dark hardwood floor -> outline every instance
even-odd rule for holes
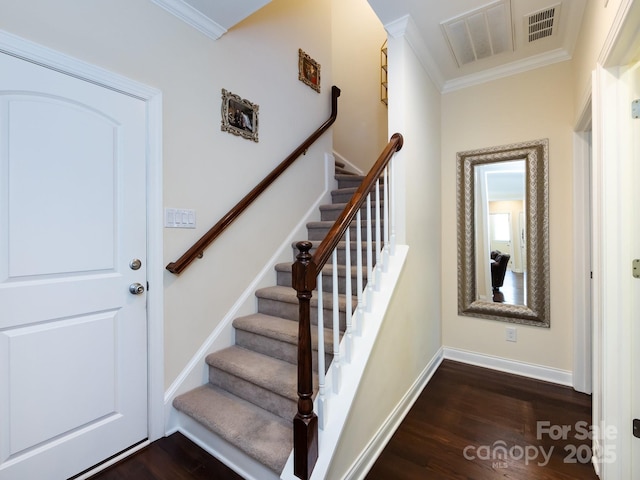
[[[584,433],[591,422],[591,397],[569,388],[445,360],[438,369],[366,477],[367,480],[443,480],[458,479],[471,480],[500,479],[523,480],[598,480],[590,463],[590,441]],[[180,434],[175,434],[157,441],[131,457],[94,476],[91,480],[163,480],[204,479],[237,480],[241,478]],[[556,435],[563,427],[567,435]]]
[[[539,480],[598,479],[590,463],[590,440],[581,438],[591,422],[591,397],[577,392],[569,388],[445,360],[434,375],[368,474],[366,480],[457,479],[481,480],[496,479]],[[569,429],[565,439],[552,440],[560,428]]]
[[[122,461],[91,477],[90,480],[244,480],[241,476],[237,474],[180,433],[176,433],[166,437],[162,438]]]
[[[503,286],[498,289],[493,291],[493,298],[494,302],[505,303],[517,305],[526,305],[525,296],[525,273],[516,273],[508,269],[505,275]]]

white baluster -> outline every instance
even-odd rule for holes
[[[318,316],[317,326],[318,330],[318,383],[319,389],[317,401],[317,412],[319,428],[323,429],[326,424],[326,420],[328,415],[327,408],[327,399],[325,393],[325,383],[326,379],[325,368],[324,320],[323,317],[323,305],[322,270],[317,277]]]
[[[391,226],[390,254],[391,256],[395,255],[396,247],[395,219],[396,196],[395,175],[395,154],[390,161],[390,178],[389,183],[390,193],[390,197],[389,214],[391,223],[390,228]]]
[[[384,192],[383,201],[384,208],[383,215],[384,213],[383,222],[384,241],[383,254],[383,272],[387,273],[388,269],[390,247],[389,242],[389,215],[388,211],[389,205],[389,190],[388,177],[387,173],[388,171],[388,167],[383,170],[383,194]]]
[[[357,226],[356,235],[356,253],[357,283],[357,312],[356,335],[361,336],[363,332],[364,304],[363,299],[363,275],[362,252],[362,237],[361,230],[362,226],[361,219],[361,212],[359,208],[356,217],[356,222]]]
[[[341,386],[340,344],[339,305],[337,255],[337,249],[334,249],[332,256],[333,262],[333,283],[332,287],[333,291],[333,363],[333,390],[335,394],[339,393]]]
[[[346,309],[345,313],[346,321],[346,328],[344,337],[345,345],[345,363],[351,363],[353,343],[352,332],[352,295],[351,276],[350,233],[350,227],[348,227],[345,233],[345,293]]]
[[[367,270],[368,268],[367,285],[366,310],[369,314],[372,310],[374,285],[374,274],[372,252],[372,232],[371,209],[371,192],[367,196],[367,238],[366,242],[367,254]]]
[[[375,230],[376,238],[376,247],[375,251],[376,255],[376,264],[375,271],[376,275],[374,288],[376,292],[380,292],[380,286],[382,270],[382,262],[380,256],[382,248],[381,235],[380,206],[381,208],[380,195],[380,181],[378,178],[376,181],[375,194],[376,192],[376,226]]]

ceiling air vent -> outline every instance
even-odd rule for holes
[[[441,28],[459,67],[469,63],[508,51],[513,51],[510,2],[506,0],[499,0],[441,23]]]
[[[530,43],[543,38],[552,36],[555,32],[557,27],[557,19],[559,16],[560,4],[559,4],[525,16],[525,26],[528,36],[528,42]]]

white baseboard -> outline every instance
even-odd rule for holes
[[[397,429],[443,360],[443,350],[441,347],[400,401],[364,450],[344,476],[344,480],[354,480],[364,478],[386,446]]]
[[[347,169],[355,173],[360,175],[364,175],[364,172],[358,167],[349,161],[344,157],[338,153],[334,151],[333,154],[336,159],[347,167]]]
[[[573,386],[572,372],[503,358],[464,350],[450,347],[443,347],[444,353],[444,358],[460,362],[527,377],[552,383],[568,386]]]

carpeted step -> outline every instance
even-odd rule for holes
[[[260,288],[255,292],[258,299],[258,312],[291,320],[297,321],[299,317],[299,305],[296,291],[292,287],[276,286]],[[332,321],[333,315],[333,294],[323,295],[323,308],[325,325]],[[346,304],[347,300],[344,294],[340,294],[338,299],[339,303],[339,319],[340,329],[344,331],[346,322],[345,318]],[[317,324],[317,312],[318,300],[316,294],[310,299],[311,309],[311,319],[312,323]],[[356,311],[357,297],[350,296],[352,311]]]
[[[323,240],[327,235],[329,231],[333,226],[335,222],[333,221],[320,221],[316,222],[310,222],[306,224],[309,240]],[[361,239],[366,242],[367,235],[367,231],[369,223],[364,219],[361,223]],[[356,234],[356,230],[355,222],[353,222],[349,228],[350,230],[350,240],[355,241],[357,237]],[[375,241],[376,235],[376,227],[377,223],[376,220],[371,220],[371,229],[372,241]],[[379,224],[381,229],[380,237],[382,241],[384,239],[382,230],[383,220],[381,219]]]
[[[298,322],[290,320],[258,313],[237,318],[232,322],[235,329],[235,339],[236,345],[297,365]],[[333,334],[331,329],[325,327],[324,332],[325,354],[325,365],[327,370],[332,359],[333,345]],[[318,368],[317,356],[318,342],[317,328],[313,328],[311,332],[312,336],[312,347],[314,351],[313,367],[316,372]]]
[[[338,253],[337,258],[338,263],[344,265],[345,261],[345,250],[346,242],[342,241],[337,244]],[[355,263],[356,259],[358,245],[353,237],[350,242],[351,258],[352,263]],[[366,241],[361,242],[362,259],[363,265],[367,266]],[[292,261],[294,263],[299,252],[296,245],[299,241],[292,242],[292,250],[293,254]],[[313,243],[310,252],[312,256],[321,242],[320,240],[315,240],[309,242]],[[373,254],[375,257],[375,252],[373,249]]]
[[[282,471],[293,447],[292,419],[287,421],[253,404],[231,394],[211,384],[206,384],[177,397],[173,400],[173,406],[178,410],[188,415],[222,438],[246,453],[278,474]]]
[[[292,420],[297,412],[297,366],[293,364],[234,345],[206,356],[206,362],[209,366],[209,379],[210,383],[226,390],[232,394],[257,405],[287,420]],[[313,384],[317,386],[317,375]]]
[[[353,196],[357,189],[357,187],[350,188],[344,188],[332,190],[331,194],[332,198],[332,203],[347,203]],[[380,200],[383,201],[384,197],[384,187],[381,182],[379,189],[380,193]],[[372,192],[372,199],[371,197],[372,204],[374,203],[376,198],[375,191],[375,186]]]
[[[336,165],[335,169],[335,173],[337,174],[352,175],[356,175],[355,173],[348,170],[348,169],[344,167],[340,167]]]
[[[346,188],[358,188],[366,176],[357,174],[351,173],[344,174],[336,172],[334,178],[337,180],[339,189]],[[384,184],[384,177],[382,176],[378,179],[380,180],[380,184]]]
[[[336,221],[346,207],[347,203],[336,203],[323,205],[319,206],[321,217],[321,221]],[[361,221],[365,221],[367,214],[367,207],[366,203],[361,208]],[[371,215],[372,219],[375,219],[376,212],[374,203],[371,206]],[[384,217],[383,208],[384,203],[381,199],[380,206],[380,218]]]
[[[277,274],[277,285],[292,287],[292,263],[282,263],[275,266]],[[323,292],[333,292],[333,264],[328,264],[323,269]],[[338,291],[345,294],[346,282],[346,266],[338,264]],[[351,295],[357,295],[357,266],[352,264],[351,269]],[[363,286],[366,285],[367,277],[367,268],[362,268]],[[355,256],[350,260],[355,264]]]
[[[354,174],[340,174],[336,173],[334,176],[338,184],[338,189],[347,188],[358,187],[362,182],[365,176]]]

